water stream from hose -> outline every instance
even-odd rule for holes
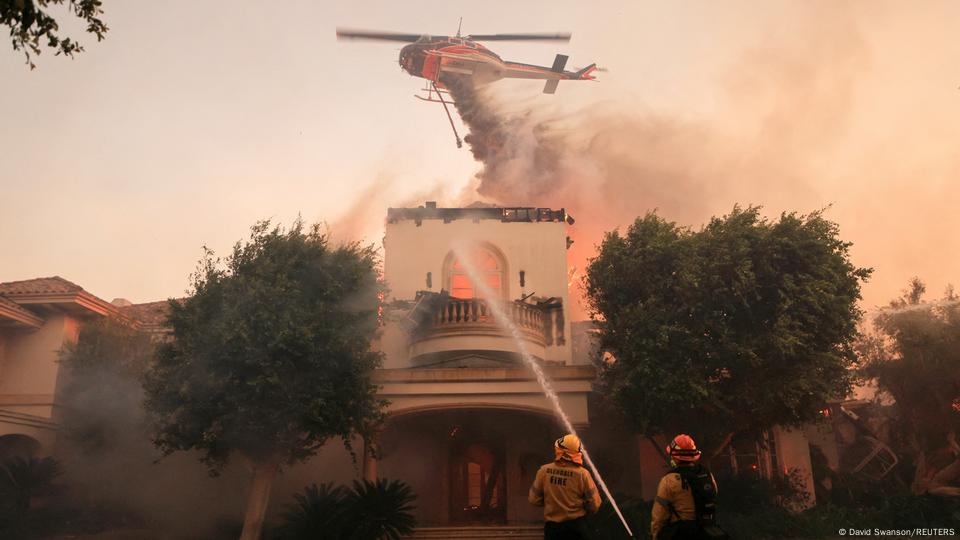
[[[486,303],[496,322],[510,333],[523,360],[534,374],[545,395],[550,402],[557,417],[561,422],[568,433],[577,434],[569,418],[563,409],[557,394],[541,366],[528,350],[524,339],[519,329],[481,277],[470,257],[470,250],[461,246],[455,246],[453,251],[472,282],[482,297],[489,299]],[[613,496],[591,458],[586,444],[582,444],[582,452],[585,462],[613,508],[630,537],[635,537]]]

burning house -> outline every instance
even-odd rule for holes
[[[382,398],[389,400],[386,420],[375,439],[353,442],[353,454],[335,442],[328,443],[311,461],[287,469],[274,485],[274,510],[280,510],[293,493],[314,482],[348,483],[360,477],[403,480],[417,493],[416,520],[440,538],[448,527],[503,526],[535,535],[543,511],[527,503],[527,492],[540,465],[553,459],[552,442],[566,430],[553,404],[523,356],[541,368],[551,383],[558,404],[585,441],[601,474],[613,491],[652,498],[665,467],[659,446],[629,433],[593,403],[592,386],[595,379],[589,322],[572,322],[567,266],[568,228],[574,222],[564,209],[491,207],[439,208],[433,202],[418,208],[389,208],[385,224],[383,273],[389,289],[384,303],[382,332],[373,346],[384,354],[383,366],[373,374]],[[123,301],[105,302],[60,277],[0,284],[0,454],[48,455],[54,452],[57,429],[57,349],[76,340],[78,325],[85,320],[111,315],[123,317],[145,331],[162,334],[167,302],[132,305]],[[808,438],[802,431],[772,428],[764,445],[752,440],[738,441],[710,464],[770,476],[799,468],[813,494]]]
[[[521,356],[522,348],[535,358],[553,382],[559,401],[576,427],[588,426],[588,397],[595,372],[586,357],[573,358],[566,263],[567,238],[566,227],[574,221],[563,209],[481,207],[441,208],[431,203],[419,208],[393,208],[388,211],[384,243],[384,276],[390,289],[384,331],[379,345],[385,356],[384,368],[375,375],[383,397],[390,400],[389,417],[377,443],[380,459],[367,458],[363,473],[404,480],[417,490],[422,522],[432,524],[534,522],[541,519],[540,510],[529,505],[525,496],[538,466],[551,458],[549,445],[560,431],[552,405]],[[495,319],[492,309],[500,305],[515,328],[507,329]]]

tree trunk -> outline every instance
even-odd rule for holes
[[[715,458],[724,450],[729,446],[736,433],[737,432],[729,432],[717,447],[713,449],[710,453],[706,455],[706,462],[709,463]]]
[[[924,450],[915,433],[910,437],[909,442],[914,451],[916,457],[915,460],[914,477],[911,486],[911,492],[915,495],[921,495],[927,492],[929,486],[929,482],[927,476],[926,456]]]
[[[376,441],[376,435],[370,435],[364,439],[363,458],[362,466],[363,480],[372,482],[376,482],[377,478],[377,469],[379,454],[378,444]]]
[[[271,488],[278,469],[277,464],[271,462],[261,463],[253,462],[253,477],[247,503],[243,528],[240,540],[261,540],[264,521],[268,505]]]
[[[960,458],[957,458],[949,465],[938,471],[933,477],[929,484],[928,493],[939,496],[954,497],[960,497],[960,488],[953,485],[956,480],[960,477]]]
[[[669,456],[665,453],[663,447],[662,448],[652,435],[647,435],[646,437],[647,439],[663,460],[669,469],[671,460]]]

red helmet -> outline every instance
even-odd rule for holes
[[[674,438],[666,448],[666,453],[673,459],[678,461],[695,462],[699,460],[701,456],[701,452],[697,448],[693,438],[685,434],[679,434]]]

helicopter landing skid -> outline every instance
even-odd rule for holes
[[[447,115],[456,140],[457,147],[462,149],[462,141],[458,134],[454,123],[446,100],[443,99],[443,93],[449,94],[449,91],[439,89],[434,82],[431,82],[431,87],[425,87],[424,90],[428,92],[426,97],[419,95],[413,96],[421,100],[436,103],[438,102],[442,104]],[[436,98],[434,98],[434,91],[436,94]]]

